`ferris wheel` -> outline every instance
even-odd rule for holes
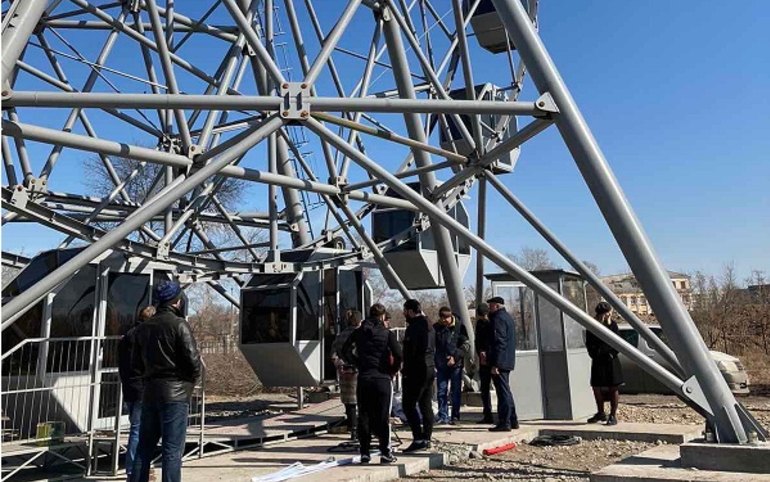
[[[681,363],[639,322],[637,328],[683,371],[665,381],[685,398],[684,376],[697,375],[706,398],[715,409],[711,415],[726,439],[745,437],[729,392],[717,384],[695,327],[675,297],[649,243],[589,129],[537,33],[537,0],[419,0],[277,1],[221,0],[206,2],[16,0],[3,3],[2,89],[3,229],[25,222],[56,233],[60,249],[79,241],[84,248],[3,305],[4,329],[64,280],[105,253],[114,251],[167,266],[177,277],[216,285],[225,276],[245,285],[249,275],[309,272],[374,263],[390,286],[406,296],[413,290],[445,288],[452,308],[468,319],[462,281],[475,253],[477,296],[481,296],[485,258],[523,282],[588,328],[602,332],[595,321],[485,241],[487,189],[498,190],[513,212],[523,215],[589,282],[602,284],[517,198],[506,184],[527,142],[554,124],[567,145],[626,258],[685,363]],[[476,198],[478,212],[470,213],[463,201]],[[523,89],[528,74],[537,90]],[[323,251],[323,256],[296,254]],[[614,344],[623,342],[603,333]]]

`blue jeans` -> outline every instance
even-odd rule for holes
[[[133,466],[137,451],[139,439],[140,426],[142,409],[142,405],[141,401],[136,401],[132,402],[126,402],[126,413],[129,415],[130,427],[127,447],[126,464],[126,472],[128,477],[130,478],[133,470]]]
[[[138,449],[134,463],[131,482],[148,482],[150,467],[157,446],[158,440],[162,438],[162,482],[181,482],[181,469],[182,457],[185,444],[189,402],[144,402],[142,412]]]
[[[448,406],[450,395],[451,397],[451,418],[455,419],[459,419],[460,415],[462,376],[463,371],[461,367],[456,366],[452,367],[442,367],[437,369],[437,388],[438,410],[438,423],[450,421]]]

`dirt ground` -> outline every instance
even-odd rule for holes
[[[588,481],[590,473],[632,455],[640,453],[656,445],[651,443],[604,440],[594,441],[583,441],[577,445],[565,447],[536,447],[523,444],[508,452],[488,457],[466,459],[440,469],[400,479],[412,482],[440,482],[456,480],[506,480],[547,482],[566,481]],[[703,423],[700,417],[675,397],[670,395],[622,395],[618,416],[621,422],[684,424],[699,425]],[[770,389],[757,386],[751,396],[738,398],[764,427],[770,427]]]

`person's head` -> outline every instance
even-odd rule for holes
[[[504,299],[499,296],[495,296],[487,301],[489,313],[494,313],[500,309],[504,308]]]
[[[450,325],[452,321],[452,313],[450,308],[446,306],[442,306],[439,310],[439,320],[442,324],[446,325]]]
[[[370,307],[369,314],[370,317],[380,321],[384,323],[385,316],[387,312],[386,308],[381,303],[375,303]]]
[[[486,303],[480,303],[476,308],[476,315],[477,319],[486,319],[488,316],[490,309],[488,304]]]
[[[597,320],[604,321],[611,319],[612,311],[612,307],[606,302],[602,301],[597,304],[595,308],[595,317]]]
[[[403,304],[404,316],[408,319],[413,318],[417,316],[422,313],[421,304],[415,299],[409,299]]]
[[[154,316],[156,312],[156,308],[152,305],[148,305],[142,309],[139,313],[138,318],[138,322],[140,323],[148,320]]]
[[[354,327],[358,327],[362,321],[362,316],[360,311],[354,310],[349,310],[346,314],[346,319],[348,326]]]
[[[153,297],[158,308],[165,306],[170,306],[181,310],[183,301],[183,292],[179,283],[175,281],[161,280],[156,285],[153,292]]]

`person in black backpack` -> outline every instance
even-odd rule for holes
[[[422,311],[420,303],[416,300],[411,299],[404,302],[404,314],[407,324],[403,340],[404,358],[404,365],[402,370],[403,380],[403,407],[413,435],[413,442],[403,451],[407,453],[430,448],[434,419],[432,404],[433,383],[435,378],[435,359],[436,343],[435,332],[432,325]]]
[[[380,463],[387,464],[397,461],[390,448],[390,425],[389,420],[392,396],[392,378],[400,369],[402,361],[402,351],[395,334],[386,328],[383,324],[386,312],[385,307],[380,304],[374,304],[370,309],[369,316],[350,336],[342,348],[340,355],[346,363],[356,366],[358,370],[357,400],[359,413],[358,423],[361,463],[366,465],[371,459],[370,450],[372,430],[379,440]]]
[[[453,424],[460,419],[460,409],[464,360],[470,348],[467,331],[461,320],[451,312],[449,307],[444,306],[439,309],[439,321],[433,325],[436,339],[436,346],[435,361],[437,378],[438,419],[437,424]],[[449,398],[451,398],[451,419],[449,411]]]

